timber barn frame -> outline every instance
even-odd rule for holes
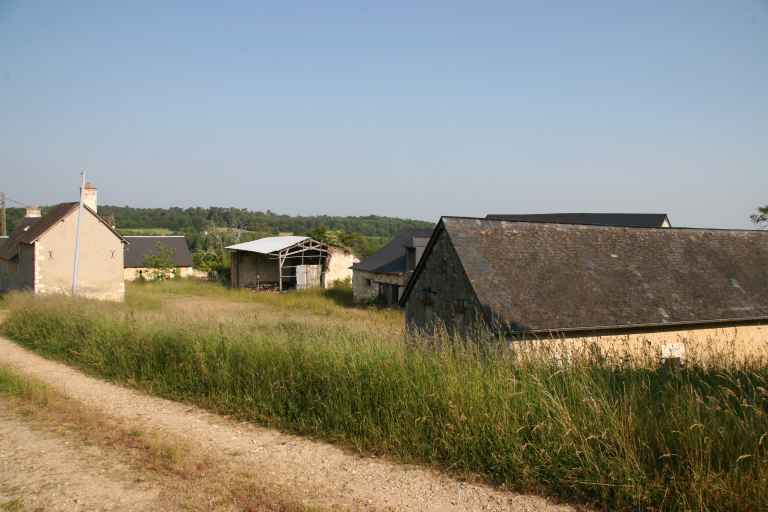
[[[251,288],[257,290],[270,290],[281,291],[323,287],[329,262],[329,246],[312,238],[301,236],[279,236],[264,238],[227,247],[231,254],[231,287],[236,288]]]

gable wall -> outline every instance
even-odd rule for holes
[[[422,271],[418,274],[405,307],[407,329],[411,331],[431,332],[437,327],[444,327],[450,331],[467,332],[482,318],[482,309],[476,298],[471,286],[466,277],[462,266],[445,230],[441,230],[429,254],[425,254]],[[429,294],[424,290],[429,289]]]
[[[374,301],[378,298],[381,285],[397,285],[399,289],[398,295],[401,296],[407,284],[410,273],[386,274],[366,271],[358,269],[353,270],[353,278],[352,282],[353,290],[353,298],[356,303],[364,303]]]
[[[78,275],[78,294],[91,298],[122,301],[124,297],[124,281],[123,276],[124,260],[122,241],[90,212],[84,209],[82,218],[79,268]],[[71,292],[75,245],[77,216],[77,208],[42,235],[36,243],[36,259],[35,292],[40,293],[67,293]]]
[[[325,287],[331,287],[336,280],[344,280],[352,277],[352,273],[351,266],[360,260],[352,253],[343,249],[334,247],[329,247],[329,252],[328,267],[325,276]]]

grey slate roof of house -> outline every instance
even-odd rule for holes
[[[381,249],[362,261],[353,265],[353,270],[360,270],[377,273],[404,273],[407,269],[406,253],[405,249],[419,243],[420,239],[428,240],[432,232],[432,229],[407,229],[398,232],[392,240]]]
[[[172,250],[171,261],[174,267],[191,267],[193,263],[191,254],[184,236],[125,236],[126,240],[129,242],[124,248],[124,266],[127,268],[139,268],[146,267],[145,261],[147,257],[160,255],[158,245]]]
[[[6,242],[0,245],[0,258],[9,260],[15,257],[18,252],[19,245],[24,244],[30,244],[34,242],[42,235],[73,210],[79,206],[79,202],[69,202],[67,203],[62,203],[53,207],[43,216],[34,218],[24,218],[20,220]],[[84,209],[91,213],[101,222],[111,230],[116,236],[125,242],[125,238],[118,234],[111,225],[95,212],[88,207],[84,205]]]
[[[596,331],[671,325],[723,323],[750,320],[768,320],[768,231],[697,229],[649,229],[498,221],[494,220],[444,217],[434,232],[445,230],[479,302],[486,308],[486,314],[518,330],[538,332]],[[435,234],[403,296],[402,304],[408,300],[436,237]]]
[[[486,219],[514,221],[571,224],[575,224],[622,227],[663,227],[665,222],[669,223],[668,215],[664,213],[645,214],[641,213],[553,213],[549,214],[487,214]]]

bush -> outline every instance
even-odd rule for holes
[[[410,344],[375,330],[351,329],[341,324],[311,325],[298,320],[264,323],[254,315],[225,323],[194,322],[171,315],[144,314],[126,306],[60,298],[36,298],[18,295],[9,298],[11,313],[4,326],[5,333],[27,347],[109,379],[130,383],[165,397],[195,402],[211,409],[300,433],[324,437],[369,453],[387,454],[404,460],[436,464],[462,474],[477,474],[516,490],[543,493],[612,510],[759,510],[768,502],[768,366],[740,363],[717,369],[690,362],[681,370],[617,366],[595,359],[564,365],[549,358],[524,356],[496,343],[477,344],[444,339],[444,343]]]

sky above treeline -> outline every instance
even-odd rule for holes
[[[0,0],[0,189],[21,203],[44,204],[76,199],[81,169],[99,187],[101,203],[147,207],[228,205],[290,214],[385,215],[433,220],[440,216],[577,211],[668,212],[674,225],[746,228],[756,207],[768,203],[768,11],[766,0],[646,2],[454,2],[450,1],[326,2],[81,2]]]

